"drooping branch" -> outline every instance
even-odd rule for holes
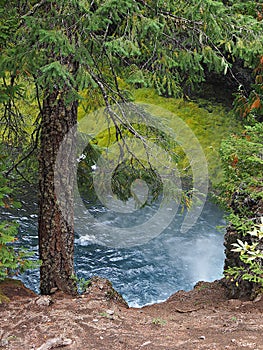
[[[38,3],[37,3],[34,5],[33,6],[29,11],[22,16],[21,17],[24,21],[24,17],[25,19],[26,17],[34,15],[37,10],[41,7],[47,3],[47,0],[42,0]]]
[[[31,136],[32,142],[33,144],[31,149],[21,158],[10,168],[5,172],[5,175],[7,178],[14,169],[21,175],[21,173],[18,169],[18,166],[21,164],[33,154],[36,150],[38,146],[40,130],[40,125],[38,125],[38,126],[34,131]],[[25,180],[28,182],[25,178],[26,177],[22,176],[24,180]],[[35,138],[34,140],[34,135],[36,135]]]

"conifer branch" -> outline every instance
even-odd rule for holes
[[[26,17],[31,16],[42,6],[46,3],[47,3],[47,0],[41,0],[40,2],[35,4],[32,8],[32,9],[22,16],[22,20],[23,19]]]

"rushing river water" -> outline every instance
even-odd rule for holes
[[[223,235],[216,227],[224,225],[223,212],[214,204],[207,201],[203,211],[196,224],[186,233],[182,233],[179,228],[185,214],[178,213],[170,225],[158,236],[141,245],[126,248],[110,247],[100,244],[96,237],[96,230],[103,229],[98,224],[86,228],[87,232],[85,231],[77,235],[75,247],[75,269],[78,277],[88,279],[94,275],[108,278],[131,306],[138,306],[161,301],[166,299],[173,293],[181,289],[189,290],[200,280],[211,281],[222,276],[224,258]],[[20,225],[19,243],[34,252],[37,258],[38,243],[37,236],[37,207],[33,200],[29,204],[23,201],[21,210],[12,213],[8,212],[2,213],[2,217],[18,221]],[[21,276],[24,283],[32,289],[38,292],[39,276],[38,271],[30,271]],[[111,213],[106,213],[106,220],[110,225],[119,218],[112,217]],[[106,210],[92,207],[92,211],[99,213]],[[136,215],[140,215],[140,210]]]

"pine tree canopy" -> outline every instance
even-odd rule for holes
[[[68,88],[70,92],[68,96],[70,100],[78,98],[78,92],[84,89],[99,89],[105,99],[120,98],[120,92],[118,88],[118,77],[131,84],[156,87],[158,93],[168,96],[177,96],[182,94],[183,88],[192,87],[205,80],[207,70],[222,74],[231,73],[232,63],[241,58],[245,66],[253,68],[263,51],[262,31],[263,25],[261,19],[262,3],[253,1],[216,1],[212,0],[198,1],[178,1],[110,0],[106,1],[62,0],[25,1],[2,1],[0,36],[2,54],[0,63],[3,98],[21,93],[19,87],[23,79],[29,80],[35,83],[41,91]]]

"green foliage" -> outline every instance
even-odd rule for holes
[[[15,10],[9,12],[7,17],[6,14],[6,8],[1,4],[0,10],[0,43],[1,47],[7,43],[9,38],[11,34],[14,34],[16,29],[17,29],[17,23],[15,17]],[[3,3],[5,1],[1,1],[1,3]]]
[[[261,212],[257,210],[263,200],[263,195],[262,184],[263,176],[262,172],[263,166],[263,123],[257,122],[255,117],[250,118],[255,112],[260,113],[259,109],[254,110],[253,105],[250,100],[253,93],[245,102],[246,115],[242,116],[252,123],[244,127],[243,132],[232,136],[222,142],[221,151],[221,156],[223,164],[225,177],[221,187],[222,192],[219,196],[220,200],[230,208],[230,215],[227,220],[231,223],[231,228],[236,234],[236,242],[234,242],[232,251],[238,255],[237,266],[228,266],[225,272],[226,277],[230,278],[238,287],[241,281],[249,281],[255,286],[263,287],[263,249],[262,232],[263,228],[262,215],[260,225],[255,224],[259,219]],[[243,104],[244,100],[240,98],[236,100],[236,111],[244,110]],[[260,107],[257,103],[256,107]]]
[[[234,106],[236,111],[241,117],[246,119],[251,123],[259,122],[263,122],[263,56],[261,56],[258,64],[254,71],[255,78],[255,82],[252,86],[252,90],[248,96],[246,96],[245,92],[241,90],[236,95]]]
[[[223,1],[229,6],[231,6],[232,11],[237,14],[242,14],[242,15],[246,14],[258,19],[259,20],[261,19],[260,15],[262,14],[262,10],[263,10],[262,6],[262,2],[261,0],[257,1],[251,0],[241,0],[237,1],[233,0],[225,0],[227,1]]]
[[[158,117],[159,126],[166,125],[173,128],[176,134],[178,127],[177,117],[185,122],[198,138],[207,158],[211,182],[214,187],[222,178],[222,170],[218,151],[222,139],[230,130],[234,131],[240,129],[240,123],[220,105],[201,100],[196,103],[180,99],[160,97],[152,88],[131,90],[136,102],[150,104],[152,108],[147,111]],[[112,156],[116,160],[116,155],[113,150],[116,142],[116,131],[114,127],[109,128],[99,124],[100,117],[96,114],[89,114],[88,123],[89,130],[104,130],[99,133],[95,132],[96,137],[89,143],[84,152],[85,159],[80,160],[78,167],[78,184],[82,197],[94,203],[98,201],[93,183],[94,177],[98,176],[99,186],[101,191],[109,185],[106,181],[104,183],[101,172],[94,172],[92,168],[102,154],[104,160]],[[142,179],[149,185],[148,204],[155,200],[162,192],[160,177],[156,176],[158,168],[151,167],[143,153],[145,148],[141,147],[133,158],[129,153],[127,158],[119,160],[111,179],[111,187],[117,198],[126,201],[134,195],[130,189],[134,179]],[[166,164],[171,169],[176,166],[181,175],[183,193],[178,193],[178,189],[174,185],[170,186],[169,197],[177,200],[180,196],[182,205],[191,206],[191,199],[193,195],[189,190],[192,186],[192,173],[188,158],[176,140],[163,132],[161,128],[155,128],[153,122],[152,126],[142,124],[133,124],[134,130],[148,141],[153,143],[167,154]],[[127,138],[134,136],[123,127],[121,131],[123,136]],[[79,115],[80,119],[84,113],[86,101],[83,101]],[[164,108],[166,112],[162,111],[158,115],[158,107]],[[162,167],[165,159],[161,158],[163,162]]]
[[[263,161],[262,157],[263,123],[257,123],[252,126],[245,126],[243,133],[231,135],[231,137],[223,141],[220,152],[224,168],[225,180],[222,184],[223,192],[221,199],[226,203],[230,203],[233,194],[239,187],[249,195],[252,195],[257,198],[263,195],[256,189],[261,187],[262,179],[262,171]]]
[[[261,224],[253,226],[251,231],[247,232],[252,240],[251,244],[238,238],[237,243],[232,243],[233,247],[232,251],[238,253],[241,261],[245,264],[245,266],[228,268],[225,272],[228,278],[232,278],[237,284],[240,279],[249,281],[258,284],[263,288],[263,218],[261,218]]]
[[[36,268],[39,264],[34,262],[29,259],[32,255],[32,254],[22,248],[17,249],[12,245],[17,239],[17,230],[18,226],[16,222],[3,220],[0,223],[0,281],[10,276],[25,272],[27,269]],[[0,208],[8,208],[18,206],[18,203],[15,203],[11,197],[12,191],[9,186],[7,179],[3,175],[2,171],[4,170],[3,159],[3,155],[0,159]]]
[[[253,224],[253,221],[247,217],[248,211],[247,213],[247,209],[245,213],[244,214],[244,210],[241,210],[244,208],[240,208],[240,210],[239,215],[235,214],[232,212],[228,215],[227,219],[231,224],[234,228],[235,230],[240,236],[245,237],[247,233],[250,229]]]
[[[58,87],[61,88],[66,84],[70,86],[71,85],[73,81],[73,77],[72,76],[69,72],[60,62],[56,61],[43,66],[41,69],[42,74],[38,81],[38,83],[42,84],[43,83],[47,84],[48,88],[51,93],[54,89],[54,80],[58,83]]]
[[[35,268],[40,265],[28,259],[32,256],[32,254],[20,247],[17,251],[11,244],[16,240],[17,230],[17,224],[13,223],[14,222],[1,221],[0,226],[0,281],[5,279],[7,277],[20,274],[25,272],[26,270]]]
[[[222,166],[219,151],[222,139],[229,133],[235,132],[241,128],[241,124],[233,114],[227,111],[219,104],[213,103],[208,101],[200,100],[196,102],[191,101],[187,101],[180,99],[159,97],[153,89],[147,89],[145,88],[133,90],[132,93],[136,102],[148,103],[154,106],[159,106],[172,113],[173,114],[168,113],[159,116],[161,122],[168,120],[174,131],[176,132],[177,128],[177,124],[176,120],[173,120],[173,115],[175,115],[184,121],[194,133],[201,145],[208,162],[210,180],[213,186],[218,185],[222,180]],[[180,153],[180,150],[174,146],[175,140],[169,144],[168,139],[165,144],[161,145],[173,151],[177,158],[175,160],[181,169],[187,167],[185,156],[185,154]]]
[[[97,88],[98,80],[102,83],[109,99],[114,95],[112,88],[116,83],[116,78],[120,77],[137,86],[155,87],[160,95],[171,96],[181,96],[183,88],[193,88],[206,79],[206,70],[226,74],[231,68],[232,62],[237,59],[242,59],[247,66],[255,68],[257,59],[262,52],[262,35],[263,23],[257,15],[261,8],[249,1],[246,5],[241,1],[236,3],[211,0],[199,1],[175,1],[153,1],[146,2],[126,0],[94,1],[90,4],[80,0],[70,1],[57,1],[54,7],[51,1],[30,4],[24,0],[17,3],[13,1],[5,2],[4,22],[0,25],[0,39],[8,31],[7,44],[0,63],[1,73],[10,72],[16,81],[19,77],[30,78],[43,89],[58,87],[63,89],[65,84],[73,91],[79,92],[78,82],[81,78],[81,87]],[[88,72],[80,75],[79,70]]]
[[[78,275],[72,275],[71,277],[74,282],[75,280],[78,290],[78,292],[81,294],[85,292],[86,292],[87,288],[91,285],[91,280],[87,280],[84,278],[80,278],[76,276]]]
[[[238,58],[244,60],[246,66],[255,66],[256,59],[262,51],[262,23],[250,15],[251,11],[250,7],[245,8],[241,6],[232,8],[232,4],[224,4],[218,1],[189,1],[186,6],[185,1],[169,2],[159,2],[158,5],[152,0],[151,8],[156,8],[156,20],[163,24],[155,32],[159,42],[156,46],[155,52],[148,65],[142,65],[152,72],[151,82],[160,94],[168,96],[178,96],[182,91],[181,86],[193,88],[199,83],[205,80],[206,70],[218,72],[225,75],[231,68],[232,62]],[[144,47],[142,46],[140,57],[144,57]],[[162,41],[165,36],[166,46]]]
[[[85,113],[105,103],[116,103],[124,98],[129,99],[122,82],[126,82],[136,87],[154,87],[159,95],[168,96],[182,96],[186,88],[194,88],[205,79],[207,70],[223,74],[230,70],[233,60],[242,59],[247,66],[255,68],[262,48],[262,22],[258,20],[257,13],[261,8],[251,2],[245,6],[243,2],[232,3],[209,0],[203,1],[188,1],[186,6],[185,1],[155,1],[145,2],[126,0],[94,1],[90,3],[81,0],[69,1],[58,0],[54,7],[51,1],[39,2],[19,1],[3,1],[4,6],[2,10],[3,20],[0,24],[0,32],[6,33],[0,64],[4,109],[4,132],[15,130],[20,133],[29,133],[38,128],[41,118],[36,107],[40,107],[45,93],[58,90],[58,98],[63,88],[69,92],[65,95],[69,101],[76,100],[85,101]],[[216,148],[207,143],[206,147],[211,161],[216,166],[218,157],[213,157]],[[196,125],[198,116],[194,115],[192,122]],[[217,172],[212,173],[214,179]]]
[[[147,184],[150,192],[148,195],[151,199],[151,201],[154,201],[162,191],[162,183],[160,178],[154,169],[148,167],[148,165],[141,162],[139,162],[135,159],[131,158],[130,161],[127,160],[118,165],[114,172],[112,179],[112,188],[114,193],[118,195],[119,199],[123,201],[127,201],[131,197],[133,197],[137,203],[140,208],[141,204],[140,201],[137,197],[136,194],[132,192],[131,188],[132,184],[136,179],[140,179],[144,180]]]
[[[157,317],[156,319],[155,317],[152,321],[152,324],[159,326],[163,326],[167,324],[167,321],[161,318]]]

